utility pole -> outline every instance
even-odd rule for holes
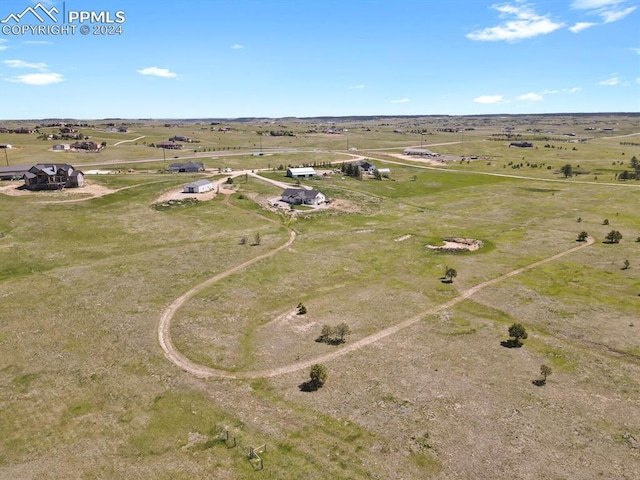
[[[7,147],[5,147],[4,152],[5,153],[6,165],[9,166],[9,164],[7,152]]]

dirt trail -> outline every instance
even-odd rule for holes
[[[171,340],[170,334],[171,320],[178,309],[188,300],[199,291],[234,273],[238,272],[252,265],[260,260],[271,256],[292,244],[296,237],[292,230],[290,238],[286,243],[272,251],[255,258],[217,275],[196,286],[174,301],[165,311],[161,317],[158,329],[158,339],[166,357],[177,366],[187,372],[201,378],[251,379],[273,377],[309,368],[313,364],[327,362],[371,344],[396,333],[401,330],[413,325],[427,316],[452,307],[458,303],[470,297],[482,289],[529,270],[558,259],[593,244],[595,240],[590,236],[585,243],[526,266],[511,271],[503,275],[481,283],[463,292],[453,299],[376,333],[358,340],[330,353],[311,359],[273,369],[239,372],[234,373],[209,367],[195,363],[179,352]]]

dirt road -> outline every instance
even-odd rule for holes
[[[526,266],[511,271],[503,275],[481,283],[463,292],[453,299],[376,333],[344,346],[337,350],[319,357],[272,369],[231,373],[223,370],[215,369],[193,362],[178,351],[172,342],[170,334],[171,321],[177,310],[194,295],[203,289],[230,275],[238,272],[252,265],[262,259],[272,256],[291,245],[297,237],[292,230],[289,240],[284,244],[270,252],[262,255],[215,276],[196,286],[175,300],[165,311],[161,317],[158,329],[158,338],[160,345],[168,359],[181,369],[198,377],[203,378],[250,379],[273,377],[309,368],[312,364],[327,362],[371,344],[396,333],[401,330],[413,325],[427,316],[449,308],[470,297],[482,289],[524,272],[555,260],[589,246],[594,243],[594,239],[590,236],[585,243]]]

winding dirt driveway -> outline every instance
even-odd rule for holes
[[[265,258],[272,256],[291,245],[297,236],[292,230],[290,237],[286,243],[267,253],[241,264],[215,276],[194,287],[171,303],[161,316],[158,328],[158,340],[166,356],[170,361],[183,370],[197,377],[204,378],[249,379],[268,378],[290,373],[309,368],[313,364],[327,362],[371,344],[396,333],[401,330],[413,325],[427,316],[449,308],[470,297],[479,291],[485,288],[509,278],[555,260],[589,246],[594,243],[594,238],[589,237],[585,243],[528,265],[511,271],[493,279],[488,280],[466,290],[456,297],[438,306],[432,308],[390,327],[356,341],[330,353],[311,359],[272,369],[231,373],[225,370],[215,369],[195,363],[179,352],[173,343],[170,334],[171,320],[179,308],[198,292],[222,279],[240,271]]]

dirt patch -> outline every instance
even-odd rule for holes
[[[404,235],[395,239],[393,241],[400,242],[407,240],[413,236],[410,234],[406,234],[408,235]]]
[[[452,237],[448,237],[444,239],[444,245],[439,246],[433,245],[427,245],[427,248],[442,251],[454,252],[465,251],[475,251],[483,247],[483,242],[479,240],[466,238]]]
[[[8,185],[0,187],[0,193],[11,196],[32,196],[36,195],[40,198],[55,199],[59,199],[62,197],[71,197],[79,195],[88,195],[92,197],[100,197],[117,191],[100,185],[87,182],[84,187],[74,188],[66,188],[62,190],[45,190],[33,191],[19,188],[25,184],[22,182],[10,182]]]

